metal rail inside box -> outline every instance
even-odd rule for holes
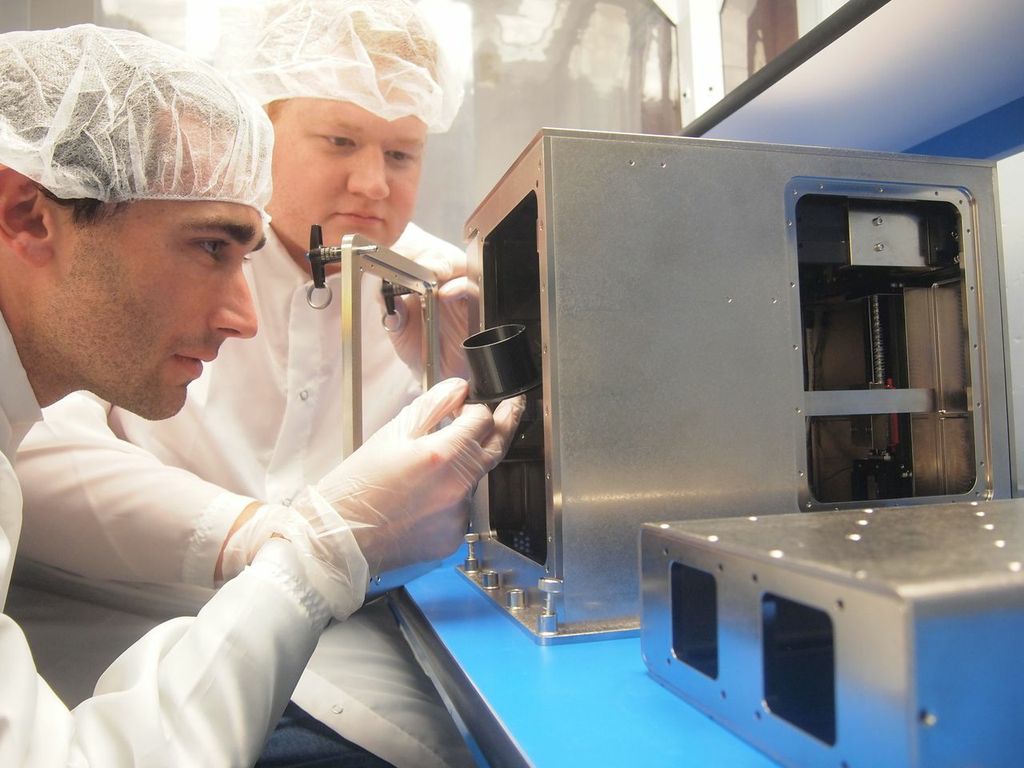
[[[1018,716],[1024,704],[1024,658],[1018,645],[1024,632],[1024,500],[997,501],[709,520],[644,525],[641,536],[643,619],[641,643],[645,661],[653,677],[787,766],[908,767],[1019,766],[1024,749]]]
[[[545,129],[529,145],[467,222],[471,276],[481,288],[481,309],[470,329],[513,323],[525,324],[543,384],[530,394],[518,437],[505,460],[480,484],[475,500],[473,553],[462,570],[541,643],[639,627],[638,528],[645,521],[943,502],[1009,497],[1011,481],[994,179],[992,163],[748,143]]]

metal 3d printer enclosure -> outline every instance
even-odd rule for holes
[[[991,163],[789,146],[545,129],[530,144],[466,223],[471,278],[480,286],[480,315],[470,318],[470,330],[518,322],[526,325],[543,385],[530,393],[519,433],[507,457],[480,483],[474,503],[472,550],[463,571],[541,643],[639,627],[638,530],[649,521],[977,500],[1010,496],[1011,478],[994,172]]]

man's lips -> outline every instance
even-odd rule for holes
[[[342,212],[338,214],[341,217],[363,222],[383,222],[383,217],[368,213],[352,212]]]
[[[186,371],[189,380],[197,379],[202,374],[203,368],[203,361],[198,358],[175,354],[172,358],[175,363]]]
[[[172,355],[175,362],[188,371],[190,379],[197,379],[202,373],[204,363],[212,361],[217,355],[216,351],[210,352],[199,352],[179,353]]]

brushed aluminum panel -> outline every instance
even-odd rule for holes
[[[1024,672],[1024,660],[1016,646],[1024,625],[1024,500],[1008,500],[795,514],[644,525],[641,537],[643,612],[641,646],[651,675],[786,765],[955,766],[1016,766],[1021,745],[1017,718],[1024,696],[1016,682]],[[826,615],[832,630],[834,697],[834,738],[821,739],[772,708],[767,691],[764,595],[778,595]],[[717,586],[717,677],[707,676],[679,658],[673,633],[673,612],[690,598],[670,589],[671,564],[682,563],[711,575]]]

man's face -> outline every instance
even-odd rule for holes
[[[387,121],[351,103],[319,99],[297,98],[271,104],[269,112],[275,131],[273,162],[273,196],[268,209],[273,219],[272,226],[296,262],[308,270],[304,255],[308,247],[310,224],[321,224],[325,244],[338,245],[344,234],[360,234],[386,247],[393,245],[411,219],[415,207],[427,127],[414,116]]]
[[[225,338],[250,338],[257,331],[256,315],[241,266],[247,254],[262,243],[262,224],[259,214],[247,205],[206,201],[138,201],[95,223],[68,227],[60,276],[45,309],[47,345],[35,345],[49,350],[50,373],[68,389],[87,389],[107,400],[149,419],[167,418],[177,412],[184,403],[187,384],[200,376],[203,361],[213,360]]]

